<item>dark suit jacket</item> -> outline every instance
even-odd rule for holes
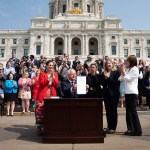
[[[61,83],[61,90],[64,96],[62,97],[67,98],[79,98],[79,95],[77,95],[77,91],[76,90],[72,92],[71,90],[71,86],[72,87],[70,82],[67,78],[67,80],[63,80]]]
[[[35,63],[33,64],[37,66],[38,69],[40,67],[40,63],[39,60],[34,59],[33,63]]]
[[[73,69],[76,70],[76,66],[81,63],[79,62],[81,61],[75,61],[74,59],[72,66]]]
[[[148,78],[147,80],[146,77],[143,82],[143,91],[145,95],[145,96],[149,93],[150,93],[150,90],[146,89],[147,86],[148,88],[150,83],[148,82],[150,82]],[[150,94],[149,94],[149,95],[150,95]]]
[[[120,81],[119,83],[118,79],[120,75],[118,71],[111,71],[110,77],[107,79],[106,80],[104,74],[102,74],[101,80],[103,87],[103,96],[106,97],[119,97],[120,93],[119,92]]]
[[[98,98],[102,97],[102,92],[103,92],[101,88],[101,79],[99,78],[101,78],[99,74],[91,75],[93,74],[88,74],[87,77],[87,84],[89,85],[89,89],[87,95],[88,98]]]

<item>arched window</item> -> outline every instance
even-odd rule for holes
[[[63,39],[61,37],[57,37],[55,40],[54,45],[54,51],[55,49],[54,54],[57,55],[62,55],[63,54],[64,44]]]
[[[74,8],[80,7],[79,6],[79,4],[78,3],[74,3]]]
[[[65,13],[66,11],[66,5],[63,5],[62,13]]]
[[[87,5],[87,12],[90,13],[90,5]]]

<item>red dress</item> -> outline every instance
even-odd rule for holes
[[[54,73],[55,78],[53,79],[51,87],[49,89],[49,82],[47,73],[43,72],[41,72],[39,78],[39,87],[36,99],[36,110],[35,108],[36,121],[37,127],[42,126],[43,122],[43,119],[44,115],[43,117],[44,107],[44,103],[43,99],[46,98],[50,98],[50,96],[57,96],[57,93],[55,87],[58,86],[59,83],[58,78],[58,74],[56,73]]]
[[[45,96],[45,95],[49,89],[49,85],[48,74],[44,72],[41,72],[39,78],[39,86],[40,84],[38,91],[38,93],[36,99],[40,101],[44,101],[43,100]],[[55,87],[57,87],[59,83],[58,79],[58,75],[55,71],[54,75],[55,77],[52,82],[51,89],[50,87],[51,96],[57,96],[57,93]]]
[[[32,80],[36,81],[33,87],[32,93],[33,97],[33,100],[36,100],[37,95],[39,87],[39,77],[38,79],[35,75],[32,79]]]

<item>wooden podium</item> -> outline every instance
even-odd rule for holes
[[[103,119],[102,100],[100,99],[86,99],[82,98],[80,99],[56,99],[44,100],[44,126],[43,143],[104,143],[103,128]]]

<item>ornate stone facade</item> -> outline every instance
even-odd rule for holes
[[[70,58],[74,59],[75,55],[81,55],[81,59],[86,59],[86,56],[90,54],[96,59],[107,55],[113,58],[126,57],[131,54],[135,54],[138,58],[150,62],[150,31],[132,30],[124,30],[121,25],[121,20],[113,16],[104,17],[104,5],[103,0],[52,0],[49,4],[49,18],[41,17],[37,17],[31,20],[31,27],[27,31],[19,30],[0,30],[0,61],[5,63],[7,59],[11,57],[12,51],[16,51],[17,57],[21,58],[20,57],[24,55],[28,55],[32,54],[38,57],[42,55],[52,59],[56,55],[61,55],[65,53],[69,54]]]

